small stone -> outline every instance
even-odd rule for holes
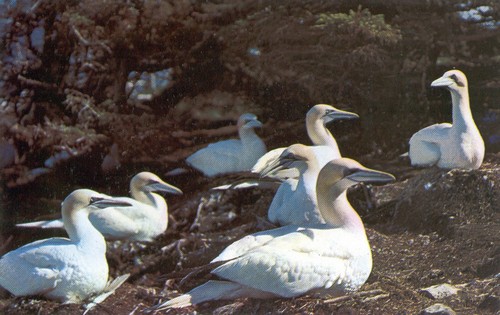
[[[261,52],[259,48],[253,47],[248,49],[248,53],[249,55],[257,57],[261,55]]]
[[[421,312],[420,311],[420,315],[455,315],[456,313],[454,310],[447,306],[443,304],[438,303],[428,307]]]
[[[43,53],[45,36],[45,30],[43,26],[39,26],[35,28],[34,28],[30,36],[30,38],[31,46],[39,53]]]
[[[426,296],[432,299],[440,299],[457,294],[458,290],[458,289],[450,285],[445,283],[446,284],[441,284],[432,286],[427,288],[421,289],[421,292]]]
[[[443,276],[444,275],[444,271],[440,269],[431,269],[428,276],[429,279],[436,279]]]

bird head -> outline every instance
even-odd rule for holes
[[[467,89],[467,79],[464,73],[459,70],[451,70],[444,73],[443,76],[435,80],[431,83],[431,87],[444,87],[452,91],[459,91],[463,89]]]
[[[245,128],[258,128],[262,127],[262,123],[257,119],[256,115],[249,113],[245,113],[239,117],[237,125],[238,129]]]
[[[317,104],[310,109],[307,114],[306,117],[307,120],[314,120],[322,119],[324,126],[328,123],[336,120],[349,119],[355,119],[360,117],[355,113],[338,109],[330,105],[324,104]]]
[[[130,186],[131,192],[138,191],[146,192],[165,193],[173,194],[178,195],[182,194],[182,191],[178,188],[163,181],[156,175],[152,173],[148,172],[141,172],[134,176],[131,181]]]
[[[318,177],[317,186],[318,191],[331,189],[333,188],[338,196],[350,187],[362,182],[369,183],[387,183],[396,180],[394,176],[388,173],[367,168],[356,161],[348,158],[340,158],[331,161],[324,166],[320,172]]]

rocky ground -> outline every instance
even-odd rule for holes
[[[378,187],[369,187],[370,198],[366,199],[362,188],[354,188],[349,193],[349,198],[364,220],[373,253],[374,265],[371,276],[360,292],[350,296],[323,300],[307,296],[291,299],[217,301],[179,310],[163,311],[167,314],[267,314],[271,313],[302,314],[454,314],[495,314],[500,312],[500,266],[499,262],[500,254],[500,154],[488,154],[481,169],[473,171],[426,169],[410,169],[405,161],[365,162],[367,166],[393,172],[399,180],[395,183]],[[208,279],[208,274],[196,274],[183,279],[189,269],[209,262],[227,245],[247,234],[272,227],[266,220],[266,209],[273,195],[271,191],[254,190],[221,192],[209,191],[209,187],[230,181],[231,177],[220,177],[211,182],[199,179],[200,184],[180,198],[169,201],[171,218],[169,230],[151,245],[109,243],[108,258],[112,278],[130,272],[130,279],[104,302],[91,310],[87,314],[142,314],[150,306],[186,291]],[[7,314],[78,314],[85,310],[83,305],[64,305],[37,298],[13,298],[5,293],[0,301],[0,312]]]

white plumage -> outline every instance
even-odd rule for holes
[[[262,127],[262,124],[254,114],[247,113],[240,116],[238,123],[239,140],[233,139],[213,143],[189,156],[186,161],[190,166],[199,170],[205,175],[209,177],[222,174],[250,170],[259,158],[267,151],[264,142],[255,133],[254,128]]]
[[[102,291],[106,285],[108,277],[108,266],[105,255],[106,245],[104,238],[89,221],[88,214],[95,209],[110,207],[129,206],[125,202],[109,199],[105,196],[90,190],[81,189],[73,192],[65,200],[62,206],[63,221],[69,238],[53,238],[37,241],[23,246],[0,257],[0,286],[17,296],[36,295],[41,295],[64,302],[79,302]]]
[[[321,167],[333,159],[341,157],[341,155],[336,141],[329,130],[326,127],[327,124],[336,120],[360,118],[357,114],[351,112],[340,110],[330,105],[324,104],[317,104],[310,109],[306,115],[306,127],[308,135],[313,144],[317,160],[320,166]],[[256,173],[260,173],[267,168],[269,164],[271,164],[282,154],[286,147],[273,149],[261,157],[252,168],[252,172]],[[290,175],[280,176],[276,177],[291,177]],[[298,178],[298,173],[295,174]],[[274,174],[267,174],[272,176]]]
[[[268,211],[268,217],[271,222],[281,224],[279,225],[300,224],[307,223],[312,224],[325,222],[322,217],[317,202],[316,184],[319,173],[321,169],[316,157],[315,150],[316,146],[307,146],[300,144],[294,144],[286,149],[274,163],[269,165],[265,171],[271,173],[283,173],[285,169],[295,169],[299,174],[298,178],[288,178],[282,183],[276,192]]]
[[[467,79],[465,75],[459,70],[449,70],[442,77],[432,82],[430,86],[437,87],[445,87],[450,91],[452,99],[453,124],[446,123],[436,124],[422,129],[413,135],[409,142],[410,146],[409,155],[412,165],[417,166],[429,166],[436,165],[440,168],[447,169],[457,168],[466,169],[476,169],[480,167],[483,161],[485,148],[483,140],[474,122],[470,108]]]
[[[126,197],[108,197],[114,200],[129,203],[128,207],[113,207],[102,210],[92,211],[89,216],[91,222],[106,238],[111,240],[116,239],[139,241],[145,241],[149,242],[165,231],[168,225],[168,208],[165,199],[156,193],[159,192],[177,194],[182,194],[181,190],[161,180],[157,175],[147,172],[141,172],[134,176],[130,183],[130,191],[132,198]],[[41,221],[19,224],[18,227],[46,228],[63,228],[63,220],[53,220],[51,221]]]
[[[326,127],[327,123],[337,120],[359,118],[357,114],[337,109],[331,105],[319,104],[311,108],[306,115],[306,126],[309,137],[314,144],[308,152],[308,156],[303,156],[301,160],[305,163],[294,163],[294,167],[281,168],[270,171],[283,155],[287,148],[274,149],[263,156],[253,168],[252,172],[279,179],[283,181],[277,191],[268,211],[268,217],[271,222],[282,225],[307,223],[325,223],[319,214],[316,202],[316,194],[315,189],[317,176],[322,167],[332,160],[341,157],[336,140]],[[301,149],[302,153],[296,152],[298,155],[307,153]]]
[[[333,296],[355,291],[367,280],[372,268],[371,252],[362,221],[347,201],[342,207],[336,205],[337,198],[345,193],[347,188],[361,181],[374,182],[387,182],[394,179],[393,175],[368,169],[353,160],[342,158],[331,161],[321,170],[317,183],[318,202],[325,224],[315,224],[291,225],[250,235],[230,245],[217,257],[211,262],[223,262],[211,272],[224,280],[210,281],[192,290],[188,293],[159,305],[156,309],[183,307],[211,300],[244,297],[266,298],[273,297],[294,297],[306,294],[317,294],[321,296]]]

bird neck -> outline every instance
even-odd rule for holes
[[[261,140],[255,132],[253,128],[240,128],[238,131],[240,139],[244,146],[245,145],[253,145],[257,141],[261,141]]]
[[[352,207],[347,198],[347,193],[346,189],[338,189],[337,184],[332,187],[322,188],[318,188],[317,196],[318,200],[318,207],[320,212],[326,223],[336,228],[342,228],[357,232],[361,232],[365,233],[364,226],[361,219],[353,207]]]
[[[141,190],[137,190],[133,189],[132,188],[131,193],[132,198],[140,202],[150,206],[154,208],[163,213],[163,212],[166,213],[167,209],[167,205],[165,199],[161,196],[155,193],[151,192],[145,192]]]
[[[81,210],[79,211],[63,211],[63,218],[64,226],[69,237],[76,245],[82,248],[87,248],[95,252],[106,252],[106,244],[103,235],[93,226],[88,217],[88,211]]]
[[[468,90],[463,90],[461,91],[451,91],[452,102],[453,106],[452,110],[453,114],[453,127],[457,129],[464,130],[472,127],[477,128],[475,125],[470,108]]]
[[[315,189],[316,191],[316,184],[318,176],[319,171],[317,166],[315,165],[311,165],[311,163],[308,163],[306,169],[302,172],[301,177],[301,181],[298,182],[302,185],[303,185],[305,190],[308,191],[313,192],[314,197],[316,194]]]
[[[306,123],[306,127],[308,135],[314,145],[320,145],[333,146],[337,147],[336,141],[330,132],[325,126],[321,119],[315,119],[307,117]]]

